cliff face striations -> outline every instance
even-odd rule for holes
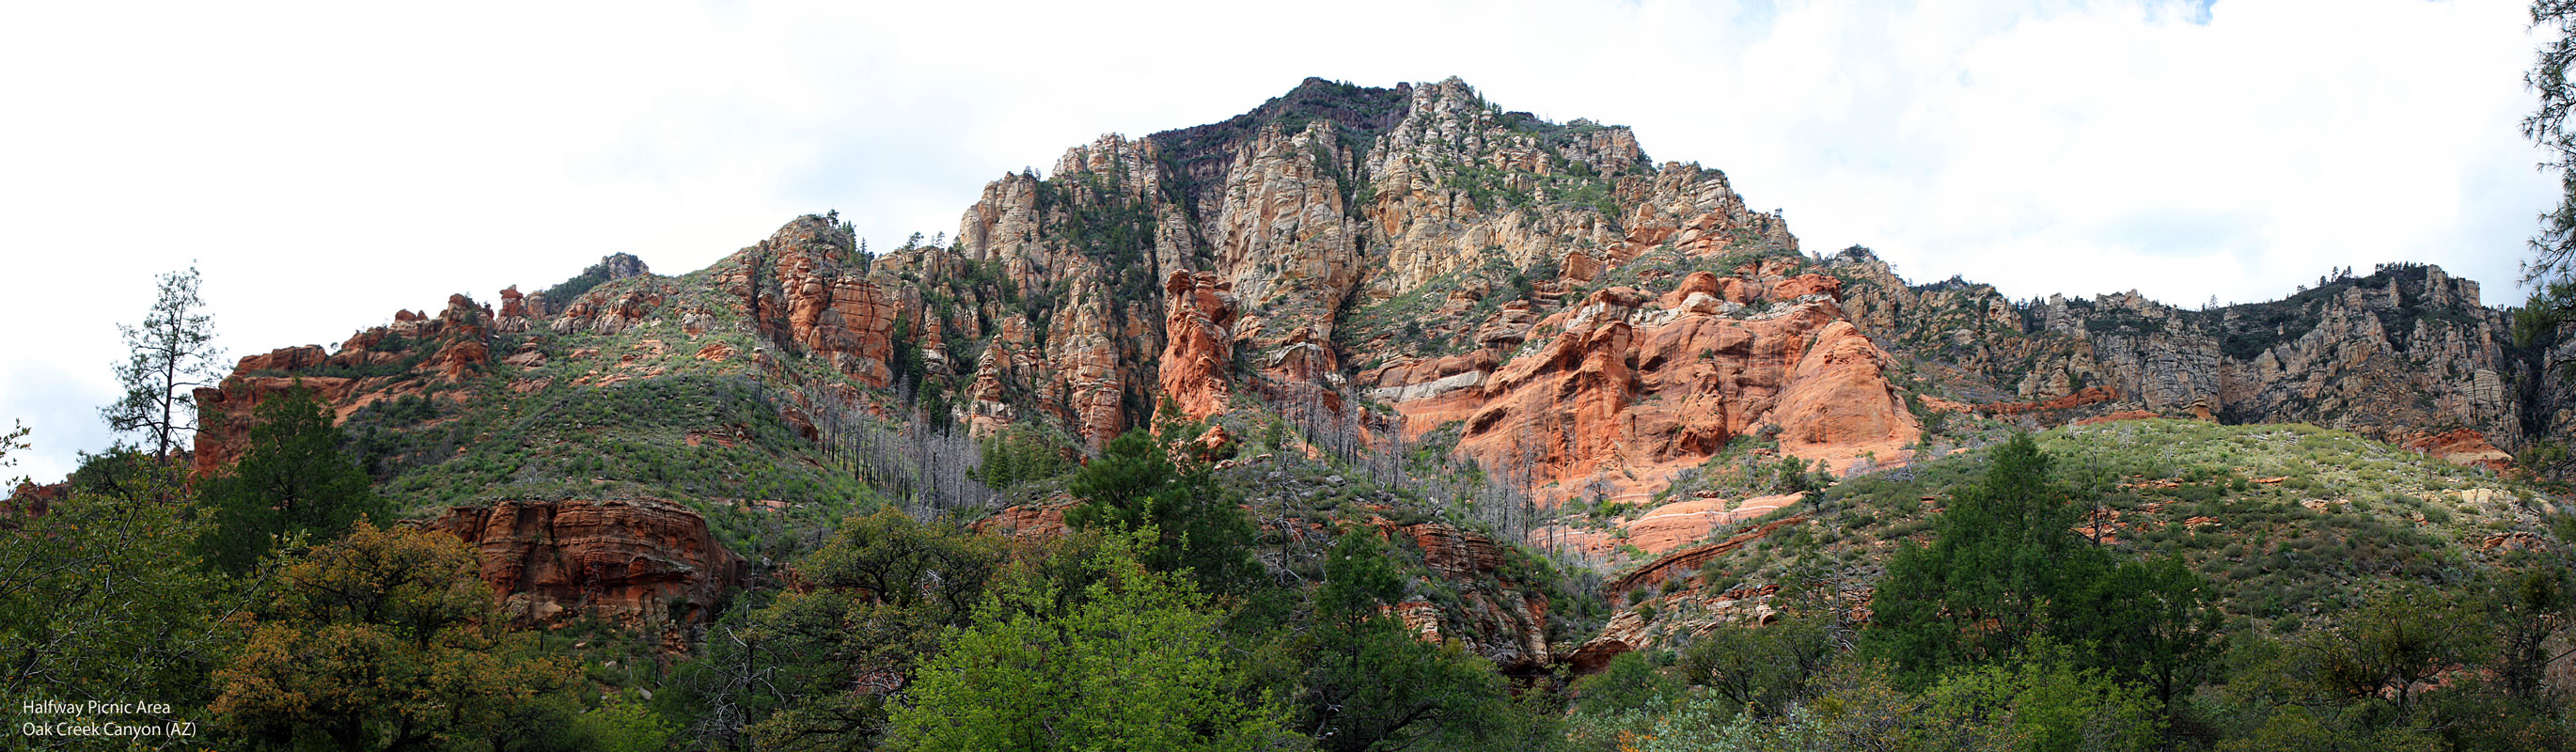
[[[834,216],[802,216],[701,272],[661,277],[622,253],[541,294],[501,290],[498,313],[458,296],[434,316],[405,312],[329,351],[315,345],[246,358],[232,379],[202,394],[210,429],[199,437],[198,472],[215,473],[238,456],[252,406],[300,378],[350,417],[389,401],[420,397],[435,407],[362,422],[419,435],[475,404],[501,407],[441,442],[415,441],[376,466],[388,476],[456,461],[477,436],[551,430],[511,451],[544,455],[617,423],[582,407],[588,391],[642,384],[743,396],[758,408],[694,406],[621,441],[748,442],[775,456],[810,451],[752,439],[771,420],[818,455],[779,464],[830,482],[918,484],[932,474],[928,437],[892,439],[872,422],[913,423],[981,438],[1025,426],[1079,451],[1152,421],[1163,401],[1245,437],[1275,421],[1346,456],[1431,446],[1519,484],[1541,504],[1649,499],[1732,454],[1798,458],[1838,472],[1900,464],[1941,443],[1955,414],[2042,425],[2113,416],[2167,415],[2230,422],[2296,421],[2346,429],[2491,467],[2565,433],[2576,407],[2562,373],[2576,352],[2569,336],[2516,346],[2508,312],[2483,306],[2478,285],[2417,264],[2329,280],[2283,301],[2189,311],[2128,294],[2018,302],[1965,280],[1914,285],[1865,249],[1808,256],[1776,211],[1756,210],[1717,169],[1650,159],[1630,129],[1580,120],[1556,123],[1494,105],[1458,79],[1381,89],[1311,79],[1238,118],[1136,138],[1110,135],[1067,150],[1046,170],[1006,174],[986,185],[949,234],[871,250]],[[555,460],[642,495],[692,481],[657,475],[640,482],[574,458]],[[508,486],[537,473],[517,456],[478,459],[475,482]],[[901,472],[856,467],[898,450],[922,455]]]
[[[2564,380],[2549,364],[2563,361],[2564,344],[2518,347],[2512,342],[2510,312],[2482,306],[2478,283],[2451,277],[2434,265],[2388,264],[2368,276],[2334,278],[2285,300],[2196,310],[2168,306],[2128,293],[2075,301],[2058,295],[2033,304],[2015,306],[1981,284],[1907,285],[1869,252],[1852,249],[1827,260],[1828,269],[1855,280],[1854,320],[1908,360],[1950,366],[1960,393],[2001,401],[2044,402],[2074,398],[2101,405],[2088,412],[2136,410],[2238,422],[2307,422],[2398,443],[2464,430],[2504,448],[2519,448],[2566,433]]]

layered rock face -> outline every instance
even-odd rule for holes
[[[727,259],[716,278],[716,285],[738,305],[734,317],[748,320],[767,338],[828,361],[834,369],[868,386],[885,387],[892,383],[893,338],[899,302],[889,289],[852,265],[856,248],[844,232],[820,218],[808,216],[787,224],[766,240]]]
[[[1228,374],[1232,362],[1235,303],[1228,284],[1217,280],[1213,274],[1175,271],[1166,283],[1167,302],[1166,343],[1158,364],[1160,393],[1173,399],[1188,419],[1199,420],[1225,411],[1231,398]]]
[[[454,507],[444,516],[426,523],[429,528],[457,536],[476,548],[484,579],[515,619],[545,623],[585,614],[638,624],[668,625],[701,622],[716,612],[729,590],[743,584],[744,562],[713,539],[701,517],[682,505],[651,499],[618,500],[503,501],[487,506]]]
[[[2560,379],[2542,367],[2550,347],[2514,348],[2507,313],[2481,305],[2479,286],[2427,265],[2389,265],[2366,277],[2332,279],[2286,300],[2193,311],[2155,303],[2131,293],[2075,301],[2056,295],[2032,308],[2015,307],[1988,287],[1955,282],[1911,287],[1865,250],[1851,250],[1830,259],[1831,272],[1855,280],[1849,301],[1856,324],[1909,359],[1956,366],[1958,393],[1995,401],[2019,401],[2052,411],[2097,403],[2089,412],[2137,410],[2173,415],[2198,414],[2229,422],[2304,421],[2395,442],[2461,429],[2509,449],[2565,431]]]
[[[1500,587],[1495,574],[1505,557],[1498,543],[1474,532],[1437,522],[1398,526],[1384,525],[1390,535],[1410,539],[1423,555],[1424,565],[1436,576],[1460,588],[1459,604],[1446,611],[1426,601],[1410,601],[1391,608],[1416,634],[1429,641],[1457,640],[1468,650],[1492,660],[1508,675],[1529,675],[1544,671],[1557,660],[1547,635],[1547,597],[1516,588]]]
[[[1456,420],[1465,423],[1458,450],[1490,468],[1525,471],[1559,500],[1579,494],[1616,498],[1652,494],[1683,468],[1696,467],[1737,437],[1773,428],[1784,452],[1844,468],[1864,457],[1901,462],[1920,434],[1920,425],[1882,374],[1888,358],[1841,316],[1835,279],[1811,275],[1785,276],[1781,265],[1753,265],[1723,279],[1705,271],[1689,274],[1659,297],[1630,287],[1607,288],[1533,323],[1515,336],[1488,338],[1489,347],[1466,359],[1402,362],[1362,374],[1372,397],[1391,402],[1417,436]],[[1501,324],[1528,314],[1509,308],[1497,315]]]
[[[1808,258],[1776,211],[1757,211],[1713,168],[1649,160],[1631,130],[1579,120],[1559,124],[1499,108],[1456,79],[1383,90],[1313,80],[1239,118],[1140,138],[1110,136],[1067,150],[1045,174],[1029,170],[992,181],[961,217],[955,234],[872,254],[836,219],[806,215],[699,274],[658,278],[631,256],[610,256],[584,277],[608,279],[567,301],[503,290],[498,314],[458,298],[435,317],[407,312],[330,353],[301,347],[257,357],[210,397],[201,473],[234,458],[250,406],[298,373],[342,410],[499,370],[521,375],[507,392],[609,386],[706,363],[779,387],[777,409],[798,435],[820,439],[861,415],[901,419],[915,410],[982,436],[1019,424],[1046,424],[1092,446],[1148,421],[1165,396],[1193,419],[1290,406],[1358,429],[1363,452],[1407,438],[1457,436],[1456,454],[1529,484],[1543,501],[1646,498],[1742,437],[1777,440],[1776,451],[1846,470],[1906,461],[1927,417],[1958,410],[2045,424],[2118,414],[2198,415],[2225,421],[2303,420],[2399,441],[2468,431],[2500,453],[2564,432],[2576,409],[2557,367],[2576,359],[2564,336],[2526,350],[2504,341],[2505,314],[2479,306],[2477,286],[2417,265],[2331,282],[2286,301],[2192,312],[2125,295],[2020,305],[1963,280],[1912,286],[1866,251]],[[2445,439],[2445,454],[2499,461],[2470,441]]]
[[[1885,359],[1862,338],[1821,329],[1837,317],[1835,281],[1758,265],[1691,300],[1658,301],[1634,288],[1569,306],[1554,296],[1653,250],[1706,257],[1757,249],[1788,253],[1796,244],[1776,215],[1750,211],[1720,173],[1693,165],[1650,163],[1628,129],[1582,122],[1559,126],[1495,107],[1457,80],[1391,91],[1341,88],[1315,80],[1243,119],[1136,140],[1111,136],[1067,152],[1046,179],[1027,172],[994,181],[961,220],[956,247],[888,254],[878,268],[912,271],[927,289],[960,267],[996,269],[1036,303],[1040,358],[1015,347],[977,366],[966,421],[985,427],[1025,413],[987,395],[1023,392],[1038,414],[1055,416],[1094,444],[1144,420],[1159,397],[1173,396],[1193,418],[1229,410],[1237,360],[1258,371],[1244,385],[1273,398],[1298,384],[1322,391],[1339,411],[1354,357],[1379,363],[1356,374],[1375,399],[1397,405],[1415,435],[1494,402],[1521,420],[1483,424],[1468,452],[1498,462],[1511,435],[1538,439],[1541,483],[1621,475],[1645,468],[1678,469],[1765,422],[1781,397],[1791,398],[1791,452],[1844,465],[1867,453],[1892,460],[1912,438],[1912,420],[1870,369]],[[1475,340],[1469,353],[1439,354],[1374,331],[1348,332],[1353,307],[1390,306],[1432,287],[1457,287],[1447,298],[1468,309],[1499,295],[1492,270],[1523,270],[1540,291],[1493,314],[1450,320],[1434,309],[1394,312],[1431,328],[1427,340]],[[999,343],[990,325],[934,317],[946,335]],[[1636,403],[1689,393],[1700,402],[1675,410],[1633,411]],[[1728,353],[1712,374],[1682,374],[1705,350]],[[1738,315],[1746,305],[1777,302],[1784,311]],[[1737,324],[1701,322],[1731,314]],[[1815,363],[1800,362],[1821,341]]]
[[[200,407],[200,429],[194,438],[193,471],[199,478],[211,475],[236,462],[247,447],[257,405],[299,386],[310,390],[344,421],[353,412],[377,401],[421,393],[431,380],[459,383],[484,371],[490,363],[493,312],[462,295],[453,295],[436,317],[398,310],[391,324],[359,331],[332,353],[317,345],[290,347],[242,358],[231,375],[214,387],[197,388],[193,393]]]

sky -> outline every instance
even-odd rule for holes
[[[1299,2],[1289,3],[436,3],[11,3],[0,6],[0,364],[0,422],[23,420],[36,447],[0,475],[57,479],[113,439],[95,413],[116,396],[117,323],[139,321],[152,302],[154,275],[195,265],[228,358],[299,344],[332,345],[404,308],[433,310],[458,291],[488,303],[503,286],[543,290],[609,253],[632,252],[666,275],[699,269],[803,214],[837,210],[877,245],[949,231],[986,182],[1111,132],[1134,136],[1229,118],[1314,76],[1380,87],[1459,76],[1504,108],[1632,126],[1651,158],[1721,168],[1754,209],[1780,208],[1809,253],[1865,244],[1917,282],[1961,275],[2020,298],[2136,291],[2177,306],[2276,299],[2336,268],[2425,261],[2483,283],[2487,305],[2518,302],[2517,265],[2555,187],[2517,125],[2535,100],[2521,82],[2539,41],[2522,3],[2499,0],[2238,0],[1750,2]]]

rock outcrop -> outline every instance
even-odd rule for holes
[[[713,538],[701,517],[683,505],[653,499],[614,499],[610,500],[502,501],[486,506],[460,506],[425,524],[428,528],[454,535],[475,547],[484,579],[514,618],[539,624],[586,615],[634,624],[670,626],[702,622],[718,611],[730,590],[744,583],[745,563]]]
[[[241,358],[233,372],[215,386],[194,389],[201,426],[194,439],[192,473],[204,478],[230,466],[246,451],[257,405],[300,386],[313,392],[341,420],[377,401],[421,393],[432,380],[459,383],[489,368],[493,312],[460,294],[452,296],[437,316],[398,310],[392,324],[361,330],[328,355],[319,345],[290,347]]]
[[[1660,296],[1628,287],[1608,287],[1532,323],[1523,342],[1505,338],[1471,358],[1398,364],[1362,374],[1374,397],[1392,402],[1416,436],[1454,421],[1464,421],[1459,450],[1490,467],[1526,469],[1537,484],[1554,483],[1558,500],[1582,494],[1614,498],[1652,494],[1682,469],[1697,466],[1738,437],[1773,429],[1787,453],[1845,469],[1864,457],[1901,462],[1920,433],[1920,425],[1883,374],[1889,357],[1842,319],[1832,280],[1780,274],[1785,268],[1756,266],[1726,278],[1693,272]],[[1516,312],[1505,308],[1497,320],[1509,321]]]
[[[731,257],[715,283],[737,302],[739,317],[752,321],[769,338],[828,361],[836,370],[868,386],[883,387],[892,383],[893,340],[899,301],[877,280],[873,280],[846,264],[856,246],[843,230],[817,217],[807,216],[782,227],[768,239]]]
[[[2513,345],[2507,313],[2481,305],[2479,285],[2425,264],[2387,264],[2366,277],[2330,277],[2286,300],[2191,310],[2156,303],[2132,292],[2079,301],[2058,295],[2032,306],[2016,306],[1989,287],[1956,281],[1910,286],[1867,250],[1851,249],[1829,259],[1828,269],[1855,281],[1847,295],[1856,325],[1909,361],[1945,366],[1960,377],[1944,386],[1993,414],[2063,411],[2050,422],[2128,410],[2208,416],[2225,422],[2308,422],[2394,442],[2453,429],[2472,430],[2499,446],[2511,449],[2565,431],[2562,379],[2539,367],[2563,338],[2526,348]]]
[[[1228,372],[1232,362],[1235,303],[1227,284],[1216,279],[1214,274],[1174,271],[1166,283],[1168,313],[1165,323],[1166,343],[1158,364],[1161,395],[1174,399],[1188,420],[1204,419],[1226,410],[1231,395]]]
[[[2507,472],[2515,469],[2512,455],[2497,448],[2476,430],[2462,428],[2439,434],[2421,437],[2404,442],[2404,446],[2456,465],[2482,467],[2497,472]]]

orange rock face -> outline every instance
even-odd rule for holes
[[[1526,327],[1526,345],[1511,353],[1507,338],[1471,355],[1395,365],[1362,375],[1374,397],[1394,404],[1415,436],[1456,420],[1465,422],[1459,452],[1491,468],[1528,471],[1541,497],[1557,502],[1579,496],[1642,497],[1665,486],[1677,471],[1700,464],[1736,437],[1776,426],[1784,452],[1846,470],[1862,457],[1901,462],[1921,428],[1882,373],[1889,358],[1845,321],[1833,297],[1840,283],[1817,274],[1787,277],[1748,265],[1745,278],[1694,272],[1657,297],[1628,287],[1605,288]]]
[[[2067,395],[2044,401],[2030,402],[2002,402],[1970,405],[1943,400],[1934,408],[1956,411],[1971,410],[1990,415],[2012,415],[2061,411],[2093,404],[2117,400],[2122,396],[2118,389],[2106,386],[2091,386]]]
[[[2151,419],[2162,417],[2158,414],[2150,411],[2138,410],[2128,410],[2095,417],[2082,419],[2075,421],[2074,425],[2082,426],[2121,421]]]
[[[1697,540],[1724,526],[1756,518],[1800,501],[1801,493],[1750,498],[1738,503],[1723,499],[1691,499],[1663,505],[1622,526],[1629,534],[1620,542],[1635,546],[1651,555],[1661,554]],[[1591,553],[1607,553],[1606,549]]]
[[[1067,500],[1046,503],[1006,507],[970,525],[975,531],[1010,537],[1054,537],[1066,534],[1069,530],[1063,515],[1076,504]]]
[[[1889,358],[1848,322],[1836,320],[1819,331],[1797,367],[1771,421],[1783,428],[1779,437],[1783,451],[1802,458],[1827,461],[1839,473],[1861,458],[1898,459],[1920,436],[1920,425],[1882,374]]]
[[[1674,551],[1604,584],[1603,593],[1618,604],[1628,592],[1643,587],[1655,587],[1670,579],[1693,576],[1701,565],[1718,556],[1735,550],[1785,527],[1806,522],[1808,516],[1801,514],[1773,522],[1739,533],[1724,540]]]
[[[470,372],[478,369],[490,361],[488,347],[484,342],[473,340],[460,340],[446,346],[433,355],[425,365],[435,370],[451,382],[460,381]]]
[[[1235,306],[1229,283],[1219,281],[1214,273],[1175,271],[1166,282],[1166,344],[1158,364],[1161,393],[1175,400],[1188,419],[1204,419],[1226,410],[1230,388],[1225,375],[1232,359]]]
[[[405,387],[401,383],[430,373],[454,382],[489,366],[492,312],[462,295],[454,295],[437,317],[399,310],[392,324],[359,331],[328,357],[319,345],[290,347],[241,358],[232,374],[215,386],[193,390],[200,412],[200,428],[194,440],[192,471],[202,478],[234,464],[246,448],[257,405],[301,383],[333,410],[336,419],[344,420],[360,408],[381,399],[417,392],[417,384]],[[415,372],[356,379],[337,376],[301,375],[297,373],[325,367],[397,366],[414,362]]]
[[[2500,473],[2512,470],[2514,466],[2512,455],[2494,446],[2478,430],[2462,428],[2439,434],[2421,437],[2405,442],[2404,446],[2456,465],[2485,467]]]
[[[513,285],[499,292],[502,303],[501,309],[494,318],[494,329],[497,334],[517,334],[526,332],[531,326],[533,318],[541,315],[533,312],[524,295]]]
[[[713,539],[700,515],[679,504],[653,499],[626,500],[502,501],[487,507],[457,507],[426,526],[459,537],[476,548],[484,579],[515,618],[529,622],[549,622],[584,614],[634,623],[685,623],[706,620],[745,576],[744,562]]]
[[[318,344],[296,347],[281,348],[266,354],[247,356],[240,360],[236,370],[244,372],[277,370],[282,371],[300,370],[321,367],[328,362],[328,354]]]
[[[842,262],[854,250],[844,246],[845,238],[829,222],[819,217],[804,216],[782,227],[768,239],[731,258],[732,267],[717,274],[717,285],[739,301],[740,311],[772,339],[793,344],[828,359],[838,370],[872,386],[882,387],[892,383],[893,334],[898,305],[896,295]]]

